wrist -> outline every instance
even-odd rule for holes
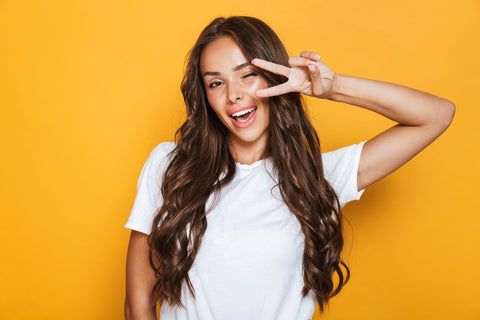
[[[328,97],[329,100],[335,101],[339,101],[339,96],[341,95],[342,89],[342,84],[345,77],[344,75],[335,73],[333,79],[332,85],[332,89],[329,96]]]

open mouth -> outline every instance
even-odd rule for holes
[[[258,107],[251,107],[253,108],[243,110],[230,115],[234,120],[239,122],[242,123],[247,121],[257,108]]]

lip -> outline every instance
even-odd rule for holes
[[[246,122],[241,122],[237,121],[232,117],[230,117],[231,120],[234,125],[238,128],[246,128],[250,126],[255,120],[258,109],[255,109],[252,113],[249,118]],[[238,110],[232,113],[232,114],[236,112],[251,108],[251,107],[247,108],[239,109]]]
[[[228,115],[229,117],[235,113],[237,113],[237,112],[253,108],[255,106],[251,105],[242,105],[244,106],[239,106],[232,109],[228,112]]]

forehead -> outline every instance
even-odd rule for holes
[[[202,74],[207,71],[224,73],[229,72],[235,67],[246,62],[247,60],[237,43],[230,37],[225,36],[214,41],[207,45],[203,50],[200,59],[200,70]]]

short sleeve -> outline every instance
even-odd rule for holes
[[[360,142],[362,143],[352,145],[336,150],[322,154],[322,158],[325,177],[335,191],[342,207],[347,203],[353,200],[359,200],[365,189],[359,190],[357,188],[357,177],[361,152],[366,141]]]
[[[136,197],[128,220],[124,227],[129,229],[138,231],[146,234],[150,234],[153,221],[156,211],[162,206],[162,199],[160,189],[161,183],[161,179],[168,163],[168,154],[174,149],[175,144],[171,142],[165,142],[158,145],[151,153],[143,167],[138,180]]]

